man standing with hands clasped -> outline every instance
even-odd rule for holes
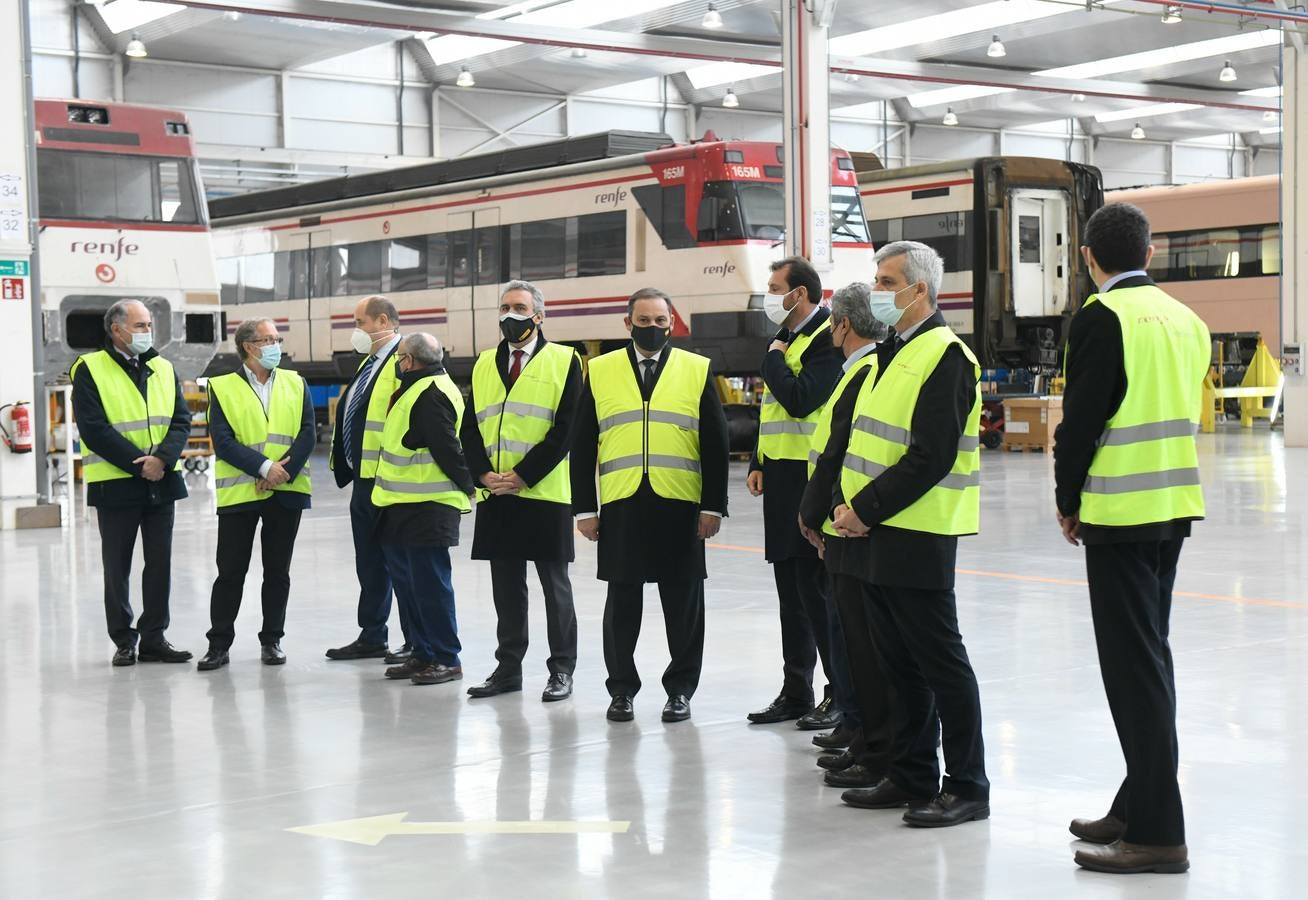
[[[1153,253],[1149,223],[1138,208],[1118,202],[1100,208],[1086,223],[1081,253],[1099,292],[1088,299],[1070,325],[1065,370],[1064,418],[1055,435],[1056,514],[1065,539],[1073,545],[1084,542],[1091,609],[1103,683],[1126,763],[1126,777],[1104,818],[1073,820],[1069,829],[1078,839],[1101,846],[1077,850],[1074,861],[1083,868],[1112,873],[1180,873],[1189,868],[1181,797],[1177,777],[1176,693],[1169,630],[1172,591],[1183,541],[1205,512],[1195,442],[1202,402],[1202,386],[1211,362],[1210,335],[1197,315],[1156,287],[1145,271]]]

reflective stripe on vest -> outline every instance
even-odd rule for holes
[[[874,388],[861,392],[854,410],[850,439],[841,474],[841,493],[849,501],[906,454],[912,441],[911,426],[921,388],[951,346],[960,346],[979,380],[980,369],[972,352],[949,328],[941,326],[917,335],[898,351]],[[944,535],[974,534],[979,529],[980,463],[979,435],[981,402],[978,380],[974,402],[970,410],[951,471],[916,502],[883,522],[885,526]]]
[[[801,418],[791,417],[775,398],[769,389],[765,389],[760,414],[758,452],[759,458],[806,460],[822,411],[822,407]],[[815,339],[829,340],[830,319],[829,317],[809,334],[795,336],[785,351],[785,361],[792,373],[798,376],[802,369],[802,356]]]
[[[377,360],[378,372],[373,376],[363,429],[361,454],[358,461],[360,477],[367,479],[376,477],[383,432],[391,397],[398,388],[399,380],[394,364],[395,354],[391,353],[387,358]],[[335,469],[338,452],[335,442],[335,429],[333,429],[333,440],[329,460],[329,468]],[[349,391],[341,396],[337,409],[337,416],[344,416],[345,404],[349,402]],[[359,364],[360,370],[366,361],[366,357]]]
[[[464,410],[463,397],[448,374],[420,377],[398,398],[386,417],[371,499],[374,505],[381,507],[407,503],[434,502],[454,507],[465,513],[471,509],[470,500],[434,460],[428,450],[411,450],[404,446],[403,439],[410,429],[410,416],[414,405],[421,395],[433,385],[448,397],[456,410],[455,434],[459,432]]]
[[[270,460],[279,461],[287,456],[302,422],[306,387],[303,378],[293,371],[278,369],[272,373],[273,384],[267,414],[242,370],[209,379],[209,391],[218,402],[238,442]],[[258,479],[218,456],[215,466],[215,481],[218,508],[258,501],[270,497],[272,492],[257,490]],[[293,481],[274,487],[273,491],[307,494],[312,493],[308,461]]]
[[[145,363],[151,374],[146,380],[146,395],[142,396],[140,390],[120,364],[110,356],[110,351],[102,350],[80,357],[69,372],[74,377],[79,366],[85,366],[96,386],[108,424],[119,434],[144,453],[157,448],[165,439],[175,410],[177,389],[174,368],[164,357],[157,355]],[[135,473],[124,471],[98,455],[83,439],[83,478],[87,484],[135,477]],[[180,469],[180,459],[174,467]]]
[[[832,415],[836,404],[857,374],[864,369],[869,369],[868,378],[875,379],[877,361],[875,351],[870,351],[857,360],[853,366],[843,373],[829,400],[822,408],[809,452],[808,477],[812,477],[818,458],[825,449],[830,437]],[[832,536],[838,536],[829,517],[822,526],[822,532]],[[864,385],[871,384],[865,381]]]
[[[528,359],[515,383],[507,390],[496,360],[496,348],[488,349],[479,355],[473,371],[473,399],[476,406],[475,418],[493,471],[499,473],[511,472],[534,447],[544,441],[553,425],[567,380],[577,355],[575,350],[562,344],[542,343]],[[542,479],[518,492],[519,497],[567,504],[571,504],[570,463],[567,455]],[[482,498],[489,496],[489,491],[482,490]]]
[[[1195,313],[1154,285],[1114,289],[1085,303],[1100,303],[1117,317],[1121,327],[1127,384],[1126,394],[1101,436],[1082,491],[1079,518],[1088,525],[1126,527],[1203,517],[1205,513],[1195,438],[1202,405],[1202,386],[1211,362],[1209,330]],[[1094,377],[1089,373],[1077,372],[1078,378]]]
[[[589,362],[589,377],[600,429],[598,462],[600,499],[602,505],[634,495],[646,474],[655,493],[664,498],[699,503],[701,496],[699,428],[699,405],[709,373],[708,358],[672,347],[664,351],[667,355],[648,404],[644,401],[626,348],[601,355]]]

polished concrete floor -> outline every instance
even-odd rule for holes
[[[746,494],[738,465],[730,517],[710,553],[705,671],[691,722],[663,726],[657,676],[666,660],[660,613],[651,593],[639,659],[647,680],[633,724],[608,724],[600,639],[603,587],[594,580],[594,548],[581,542],[574,572],[582,645],[574,700],[543,706],[543,619],[536,608],[526,692],[470,703],[463,691],[492,667],[494,623],[487,568],[456,551],[455,576],[467,681],[433,688],[384,681],[378,662],[331,663],[322,650],[353,639],[355,587],[346,503],[315,461],[319,491],[297,547],[284,668],[259,666],[257,576],[252,575],[231,666],[214,674],[160,664],[113,670],[102,616],[99,542],[92,517],[57,532],[0,532],[4,630],[0,645],[0,898],[95,898],[720,897],[1269,898],[1305,896],[1296,874],[1308,859],[1295,822],[1308,804],[1308,673],[1304,519],[1308,450],[1284,450],[1279,434],[1235,430],[1200,438],[1209,514],[1184,553],[1172,628],[1180,697],[1181,770],[1193,867],[1189,875],[1117,877],[1081,872],[1072,865],[1068,818],[1104,811],[1123,770],[1099,681],[1079,552],[1062,543],[1053,518],[1050,459],[1040,455],[984,454],[983,534],[963,542],[958,592],[962,627],[982,688],[993,814],[989,821],[930,833],[905,828],[896,813],[846,809],[820,779],[809,737],[790,726],[750,727],[743,714],[768,702],[779,686],[779,640],[771,573],[761,557],[761,507]],[[191,498],[178,507],[170,640],[199,654],[203,650],[215,536],[211,491],[193,476]],[[546,833],[500,833],[527,821]],[[314,830],[312,826],[389,816],[378,821]]]

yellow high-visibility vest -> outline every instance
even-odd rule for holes
[[[1108,421],[1081,494],[1080,519],[1085,524],[1122,527],[1204,517],[1205,505],[1200,482],[1195,437],[1202,405],[1202,386],[1212,358],[1209,329],[1195,313],[1154,285],[1141,285],[1090,297],[1086,304],[1099,302],[1116,316],[1122,328],[1127,391],[1118,410]]]
[[[302,425],[305,384],[303,378],[293,371],[279,369],[274,371],[270,403],[266,415],[259,398],[249,384],[243,372],[233,372],[210,379],[209,392],[218,402],[239,443],[273,461],[285,459]],[[257,479],[219,456],[215,466],[215,482],[218,508],[262,500],[271,496],[271,492],[257,489]],[[271,488],[275,491],[311,494],[309,467],[307,463],[291,482]]]
[[[403,439],[410,428],[410,413],[417,400],[426,389],[434,384],[451,400],[456,412],[455,434],[458,434],[464,410],[464,401],[457,387],[447,374],[421,377],[404,392],[386,416],[383,430],[376,478],[371,496],[372,503],[379,507],[408,503],[435,502],[454,507],[463,512],[471,511],[470,500],[435,461],[428,450],[411,450],[404,446]]]
[[[376,477],[381,449],[383,431],[390,399],[398,388],[399,377],[395,371],[394,363],[395,353],[385,358],[378,357],[376,364],[380,369],[372,379],[372,390],[367,407],[362,442],[361,458],[358,462],[361,478],[368,479]],[[334,429],[328,467],[334,470],[338,452]],[[341,399],[342,403],[338,404],[337,415],[343,417],[350,399],[348,391]],[[343,440],[349,440],[349,436],[343,434]],[[360,361],[360,370],[366,360]]]
[[[108,423],[118,433],[144,453],[157,448],[166,438],[175,409],[177,387],[173,365],[159,354],[145,363],[152,373],[146,380],[146,396],[142,394],[125,370],[110,355],[108,349],[80,356],[69,372],[75,378],[78,367],[84,365],[96,385]],[[83,442],[83,478],[87,484],[136,477],[102,458]],[[174,467],[180,470],[180,458]]]
[[[473,392],[477,406],[474,413],[487,455],[495,473],[511,472],[532,448],[544,440],[553,424],[569,373],[577,355],[575,350],[561,344],[545,343],[539,347],[522,369],[516,382],[507,390],[496,363],[496,348],[491,348],[480,354],[473,370]],[[519,497],[571,504],[571,492],[569,459],[566,455],[561,462],[537,483],[518,492]]]
[[[634,495],[647,474],[654,492],[664,498],[698,503],[701,499],[702,484],[700,468],[699,407],[709,369],[709,358],[669,346],[664,351],[667,355],[649,402],[644,401],[625,347],[602,355],[589,362],[589,375],[599,426],[598,470],[601,505]]]
[[[757,453],[760,463],[766,458],[796,460],[807,460],[821,412],[820,408],[801,418],[792,417],[765,386],[761,409]],[[798,375],[802,368],[802,356],[815,339],[829,340],[830,321],[829,317],[809,335],[797,335],[789,344],[784,354],[786,363],[793,374]]]
[[[842,472],[841,486],[844,497],[852,499],[875,478],[902,458],[910,447],[912,421],[920,391],[950,346],[959,345],[980,379],[980,368],[970,349],[947,327],[941,326],[919,334],[900,349],[874,386],[867,381],[854,410],[849,444]],[[979,529],[980,397],[979,380],[951,472],[909,507],[881,523],[886,526],[943,535],[975,534]]]
[[[808,466],[808,477],[812,478],[817,460],[825,449],[830,436],[832,415],[837,402],[843,395],[849,384],[860,371],[868,369],[867,379],[875,379],[877,368],[877,359],[875,351],[870,351],[855,362],[842,376],[828,401],[821,410],[809,455]],[[821,527],[823,532],[832,536],[838,536],[829,516]],[[864,384],[871,384],[865,380]]]

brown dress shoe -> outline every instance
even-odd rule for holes
[[[1096,844],[1109,844],[1123,836],[1125,829],[1125,823],[1111,814],[1096,820],[1081,818],[1072,820],[1069,826],[1069,831],[1080,840]]]
[[[1078,866],[1094,871],[1116,874],[1159,873],[1183,873],[1189,869],[1187,846],[1153,846],[1134,844],[1118,839],[1104,846],[1087,848],[1076,852],[1074,859]]]
[[[409,679],[416,673],[422,669],[430,665],[414,658],[410,658],[399,664],[390,667],[385,670],[385,677],[389,679],[398,680],[405,680]]]
[[[420,665],[413,673],[410,680],[414,685],[432,685],[461,680],[463,676],[461,667],[452,667],[437,663],[428,662]]]

